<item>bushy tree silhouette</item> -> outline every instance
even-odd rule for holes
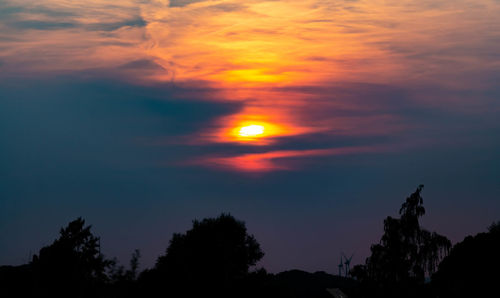
[[[405,297],[411,297],[417,295],[416,288],[424,283],[425,276],[433,273],[440,261],[449,251],[451,243],[447,238],[434,232],[428,231],[420,227],[419,218],[425,214],[421,192],[424,185],[420,185],[413,194],[409,196],[403,204],[399,212],[400,218],[387,217],[384,221],[384,233],[379,244],[371,245],[371,255],[364,266],[357,266],[352,270],[351,274],[371,287],[374,291],[382,296]]]
[[[223,214],[216,218],[208,218],[201,221],[195,220],[191,229],[184,234],[174,234],[165,255],[158,258],[156,265],[152,272],[146,273],[145,276],[156,275],[157,282],[169,284],[169,291],[180,297],[185,297],[201,295],[233,296],[229,293],[234,290],[234,285],[238,284],[248,273],[249,267],[255,265],[264,255],[259,244],[253,236],[248,234],[244,222],[237,220],[229,214]]]
[[[471,236],[466,237],[463,241],[455,245],[448,256],[444,258],[439,266],[439,270],[432,276],[432,285],[438,297],[448,298],[455,297],[479,297],[488,298],[499,297],[498,283],[500,279],[500,221],[491,225],[487,233],[480,233],[473,237]]]
[[[99,285],[103,283],[106,279],[105,270],[109,266],[110,262],[104,258],[99,249],[99,238],[95,236],[91,233],[91,226],[85,226],[85,222],[81,217],[68,224],[67,228],[61,228],[60,233],[60,237],[49,246],[44,247],[40,250],[39,255],[35,255],[31,264],[35,277],[35,285],[37,296],[48,297],[95,297],[95,291]]]

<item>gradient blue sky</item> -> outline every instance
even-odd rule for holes
[[[172,233],[186,231],[193,220],[228,212],[245,221],[267,255],[259,264],[274,273],[291,268],[335,273],[340,252],[355,253],[353,263],[364,262],[371,244],[379,241],[385,216],[396,216],[402,202],[420,183],[425,185],[423,196],[427,212],[422,221],[424,226],[447,236],[455,243],[467,235],[482,231],[500,216],[500,57],[500,1],[411,1],[110,1],[96,0],[83,4],[60,0],[32,1],[0,1],[0,245],[0,264],[20,264],[56,238],[60,227],[81,215],[102,239],[102,252],[126,263],[135,247],[143,253],[142,268],[152,266],[157,256],[164,252]],[[230,135],[230,131],[252,120],[280,128],[258,140],[242,140]]]

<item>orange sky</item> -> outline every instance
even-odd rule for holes
[[[498,24],[494,19],[500,11],[498,1],[490,0],[473,1],[465,0],[443,1],[389,1],[385,0],[335,1],[308,0],[302,1],[189,1],[177,0],[172,3],[192,3],[184,6],[169,7],[169,1],[91,0],[84,3],[65,0],[8,0],[7,4],[31,7],[32,11],[22,12],[22,21],[54,22],[54,15],[38,13],[37,8],[43,5],[58,12],[57,23],[72,22],[77,26],[45,31],[41,35],[39,30],[23,30],[22,35],[10,28],[3,28],[1,35],[5,41],[0,55],[11,64],[34,70],[69,70],[116,66],[141,58],[151,59],[163,67],[152,73],[132,74],[134,80],[202,80],[229,87],[254,86],[278,86],[298,84],[319,84],[332,81],[392,82],[434,78],[451,73],[455,70],[419,64],[418,54],[434,54],[435,59],[443,58],[438,52],[452,49],[463,52],[453,55],[453,59],[461,61],[464,68],[485,69],[486,61],[467,55],[466,48],[484,46],[495,34]],[[114,30],[98,30],[104,25],[123,23],[138,18],[144,20],[146,26],[123,26]]]

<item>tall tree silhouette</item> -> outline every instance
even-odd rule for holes
[[[229,296],[233,286],[248,274],[249,267],[255,265],[264,255],[259,244],[253,236],[248,234],[244,222],[237,220],[229,214],[223,214],[216,218],[210,218],[199,221],[195,220],[191,229],[184,234],[174,234],[165,255],[159,258],[154,269],[159,276],[160,281],[170,283],[170,291],[175,292],[178,297],[202,294],[215,294],[219,296]]]
[[[369,283],[378,289],[380,293],[386,296],[402,296],[410,297],[416,294],[415,288],[424,283],[425,276],[433,273],[440,261],[449,251],[451,243],[446,237],[424,229],[420,226],[419,218],[425,214],[421,192],[424,185],[420,185],[413,194],[409,196],[403,204],[399,212],[400,218],[387,217],[384,221],[384,233],[379,244],[372,245],[371,250],[372,254],[367,260],[365,266],[358,266],[351,273],[356,277]]]
[[[95,291],[98,285],[105,281],[106,278],[105,271],[110,262],[104,258],[99,249],[99,237],[94,236],[91,232],[91,226],[85,226],[85,222],[81,217],[68,224],[67,228],[61,228],[60,233],[60,237],[49,246],[44,247],[40,250],[39,255],[35,255],[31,264],[35,273],[36,287],[40,297],[88,297],[95,296]]]

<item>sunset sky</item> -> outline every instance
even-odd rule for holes
[[[226,0],[0,0],[0,236],[0,264],[20,264],[57,237],[60,226],[81,215],[102,239],[102,252],[125,263],[135,248],[142,250],[142,268],[152,266],[157,256],[164,252],[172,233],[186,231],[193,220],[228,212],[246,222],[267,255],[259,264],[274,273],[291,268],[336,273],[340,253],[354,254],[353,263],[365,262],[371,244],[379,241],[385,216],[396,216],[402,202],[420,184],[424,184],[425,227],[448,236],[454,243],[483,230],[500,216],[500,1],[496,0]]]

